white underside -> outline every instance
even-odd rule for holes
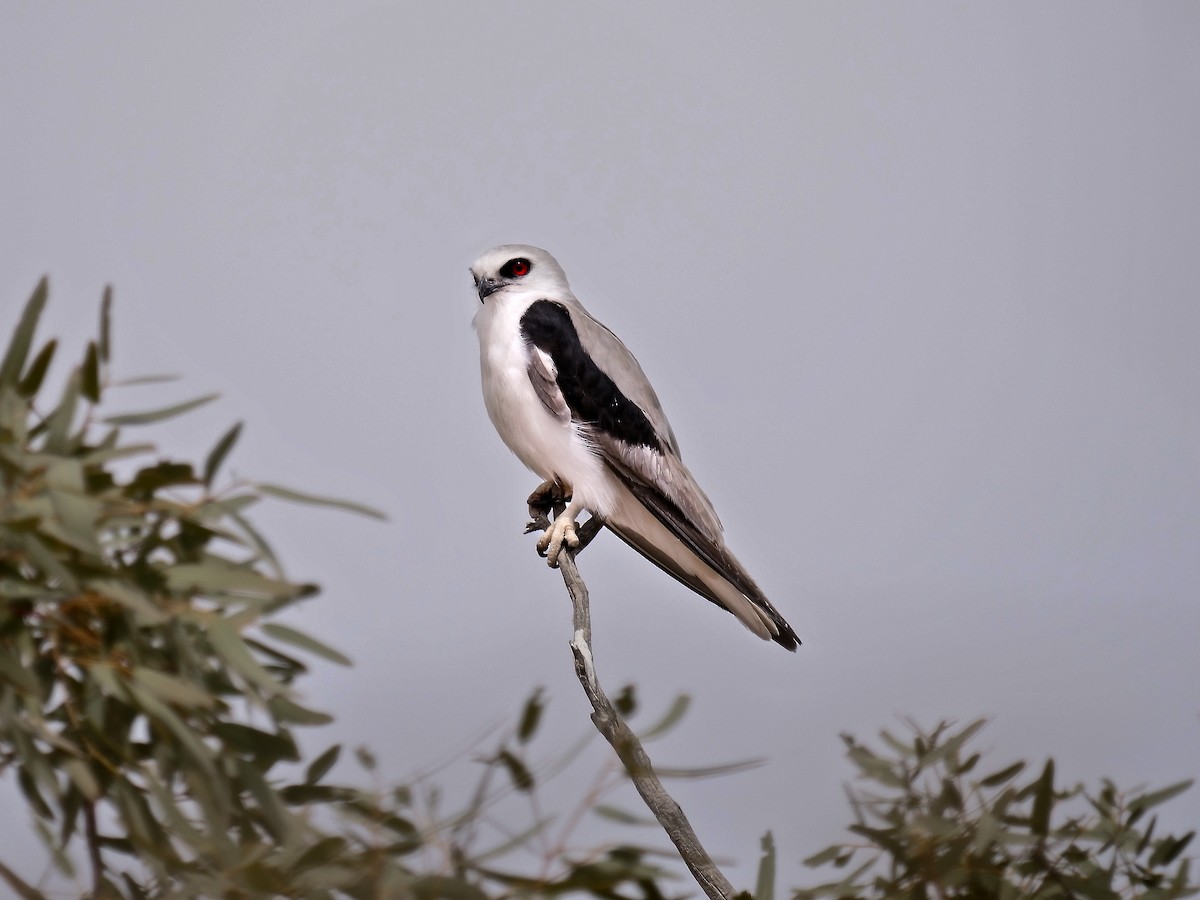
[[[510,450],[531,470],[545,480],[560,479],[571,487],[576,505],[604,517],[613,511],[619,486],[617,480],[590,446],[575,423],[561,421],[548,411],[536,393],[528,373],[529,348],[521,336],[520,319],[530,304],[540,298],[538,293],[509,291],[489,299],[476,314],[473,324],[479,336],[482,384],[485,406],[496,430]]]

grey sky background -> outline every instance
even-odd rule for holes
[[[363,500],[390,512],[390,524],[277,504],[257,515],[294,577],[321,581],[326,591],[291,618],[355,658],[353,670],[318,665],[306,699],[338,714],[337,726],[305,738],[314,751],[335,740],[371,745],[392,781],[467,749],[485,724],[511,720],[534,685],[550,696],[545,750],[561,749],[590,728],[569,655],[570,613],[561,584],[522,534],[525,495],[536,483],[495,437],[480,399],[469,263],[494,243],[532,242],[553,252],[586,306],[627,342],[655,384],[693,471],[723,517],[729,543],[805,641],[795,656],[753,638],[735,622],[607,536],[580,558],[593,595],[598,672],[611,689],[636,681],[649,717],[682,691],[695,699],[684,726],[650,749],[657,762],[696,765],[765,756],[770,764],[744,775],[674,786],[703,841],[750,885],[761,833],[775,830],[785,886],[813,880],[797,862],[839,836],[848,821],[840,731],[866,738],[910,715],[923,722],[993,716],[982,740],[996,764],[1055,755],[1063,778],[1159,784],[1200,774],[1200,424],[1200,303],[1200,7],[1190,4],[587,4],[5,4],[0,14],[0,326],[6,334],[38,276],[52,276],[46,328],[81,352],[106,282],[115,285],[115,354],[118,373],[181,372],[183,383],[114,394],[111,411],[140,409],[217,389],[224,399],[156,434],[163,452],[200,457],[235,419],[248,424],[230,465],[240,475]],[[4,860],[32,878],[41,870],[23,812],[0,822]],[[1176,826],[1200,824],[1200,791],[1165,810]],[[554,782],[565,802],[581,790],[587,766]],[[0,805],[19,808],[11,783],[3,785]]]

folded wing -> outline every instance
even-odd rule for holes
[[[532,346],[529,377],[547,410],[561,419],[568,410],[570,418],[585,428],[589,440],[635,503],[619,507],[604,523],[633,548],[687,586],[733,614],[759,636],[794,650],[799,642],[795,634],[725,545],[720,522],[711,503],[680,458],[677,442],[655,393],[634,357],[615,336],[575,302],[539,300],[529,306],[521,321],[522,333]]]

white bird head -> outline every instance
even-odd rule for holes
[[[487,251],[470,268],[481,303],[492,294],[508,290],[539,292],[554,295],[571,294],[565,273],[554,257],[544,250],[529,245],[502,245]]]

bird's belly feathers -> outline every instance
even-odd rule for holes
[[[528,347],[520,334],[519,313],[512,309],[515,305],[484,310],[492,315],[478,315],[475,322],[480,340],[482,386],[486,409],[497,431],[510,450],[531,470],[546,480],[560,479],[567,483],[586,508],[603,516],[613,508],[617,488],[615,478],[585,439],[578,423],[561,421],[549,412],[535,391],[528,374]]]

